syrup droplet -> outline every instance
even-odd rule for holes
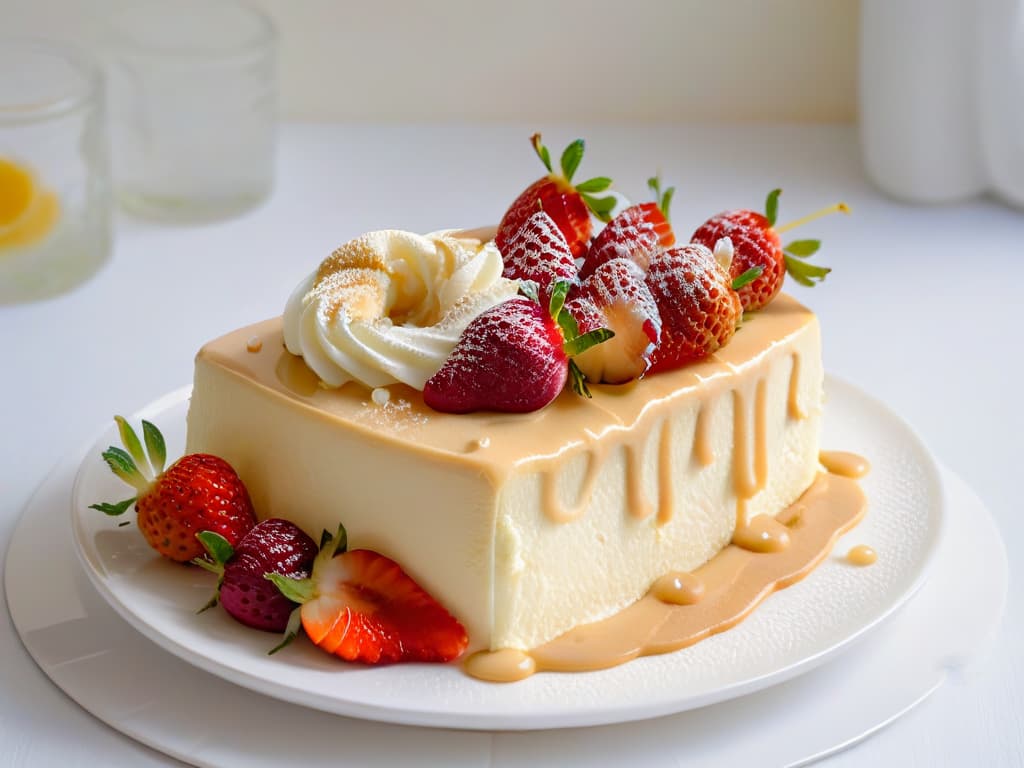
[[[671,572],[662,576],[655,581],[651,589],[651,593],[662,602],[675,605],[693,605],[700,601],[705,592],[705,585],[699,577],[687,572]]]
[[[258,353],[262,348],[262,340],[257,336],[251,336],[246,343],[246,350],[250,353]]]
[[[850,549],[846,557],[847,561],[852,564],[861,567],[870,565],[876,562],[877,558],[877,553],[873,548],[867,545],[857,545]]]

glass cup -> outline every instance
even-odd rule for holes
[[[94,273],[110,254],[111,232],[109,169],[102,82],[99,67],[85,54],[50,42],[0,39],[0,303],[8,304],[47,297],[66,291]]]
[[[140,0],[127,5],[108,20],[104,38],[110,102],[115,187],[123,207],[144,216],[175,221],[191,221],[221,218],[239,213],[261,202],[270,192],[273,176],[276,99],[276,33],[270,20],[261,12],[233,0]]]

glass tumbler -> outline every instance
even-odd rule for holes
[[[49,42],[0,38],[0,303],[8,304],[48,297],[66,291],[94,273],[108,258],[111,241],[110,182],[102,80],[99,68],[86,54]]]
[[[276,33],[270,19],[257,10],[235,0],[136,0],[109,17],[104,38],[110,102],[114,176],[117,197],[127,210],[153,218],[182,222],[223,218],[237,214],[261,202],[272,187],[275,139]]]

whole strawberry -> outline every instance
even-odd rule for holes
[[[645,279],[658,307],[662,323],[661,339],[653,354],[650,371],[655,372],[669,370],[702,360],[726,343],[734,334],[742,313],[740,299],[729,276],[728,267],[719,263],[712,251],[700,244],[692,243],[662,252],[653,258]],[[757,271],[753,270],[740,277],[750,280]]]
[[[761,275],[739,290],[744,311],[754,311],[766,305],[779,293],[787,273],[802,285],[812,286],[824,279],[831,269],[806,263],[805,259],[813,255],[820,247],[819,240],[799,240],[782,247],[780,234],[826,214],[839,211],[850,212],[846,204],[840,203],[783,226],[775,227],[781,190],[777,189],[768,194],[764,214],[749,210],[736,210],[723,212],[709,219],[694,232],[692,241],[713,249],[720,238],[729,237],[735,250],[730,275],[737,277],[752,268],[760,267]]]
[[[203,610],[220,602],[226,612],[242,624],[265,631],[284,632],[295,605],[264,577],[266,573],[274,573],[286,578],[300,580],[308,577],[319,547],[305,532],[289,521],[273,518],[258,523],[234,547],[223,537],[207,530],[197,534],[210,559],[196,558],[193,563],[218,575],[217,591]]]
[[[674,191],[674,186],[662,191],[659,176],[648,179],[648,184],[655,196],[655,202],[646,202],[630,206],[613,218],[593,240],[579,271],[580,278],[587,278],[602,264],[613,259],[625,258],[635,262],[643,271],[647,270],[651,259],[657,252],[674,244],[675,236],[668,218],[668,211]]]
[[[574,391],[589,396],[584,377],[571,361],[572,357],[613,336],[606,328],[598,328],[580,335],[575,321],[563,307],[569,285],[566,281],[556,283],[548,308],[543,307],[535,298],[517,297],[496,306],[476,317],[467,327],[441,369],[428,380],[423,391],[424,400],[428,406],[442,412],[459,413],[486,410],[521,413],[539,410],[556,398],[570,377]]]
[[[572,285],[577,282],[577,267],[568,245],[552,218],[545,211],[535,211],[511,236],[502,250],[504,267],[503,277],[511,280],[530,281],[536,284],[540,300],[549,302],[554,284],[562,280]]]
[[[133,429],[123,417],[115,416],[124,449],[112,446],[101,455],[114,474],[136,489],[137,495],[116,503],[99,503],[90,506],[109,515],[122,515],[131,505],[135,506],[139,528],[149,544],[162,555],[177,562],[187,562],[202,555],[205,550],[195,536],[201,531],[214,531],[234,545],[255,525],[256,519],[247,490],[233,468],[221,458],[207,454],[190,454],[181,458],[165,471],[166,450],[164,440],[158,429],[148,421],[142,421],[146,451]]]
[[[606,222],[617,201],[611,196],[600,198],[593,196],[610,188],[611,180],[605,177],[598,177],[573,185],[572,179],[582,159],[584,148],[584,141],[578,138],[566,148],[560,159],[561,174],[554,172],[549,151],[543,144],[539,133],[531,136],[531,144],[549,173],[536,181],[520,194],[505,213],[497,229],[495,243],[504,257],[510,239],[535,212],[542,210],[548,214],[562,233],[574,258],[581,256],[589,243],[592,231],[591,213]]]
[[[574,361],[589,381],[619,384],[641,377],[648,368],[661,333],[661,316],[654,298],[645,282],[645,271],[634,261],[626,258],[616,258],[604,262],[581,284],[575,296],[566,302],[565,308],[576,320],[580,333],[603,327],[613,331],[614,337],[577,355]]]
[[[468,646],[468,636],[462,624],[393,561],[379,553],[364,549],[347,550],[347,537],[342,526],[335,537],[326,536],[308,579],[295,580],[270,572],[266,577],[291,601],[301,604],[288,626],[283,642],[272,653],[286,645],[298,634],[300,626],[316,646],[344,660],[372,664],[408,661],[427,662],[447,662],[458,658]]]

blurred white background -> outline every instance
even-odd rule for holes
[[[503,4],[464,0],[380,0],[256,0],[276,21],[281,34],[280,90],[282,118],[306,120],[473,119],[494,120],[631,120],[635,119],[849,121],[856,117],[858,1],[854,0],[574,0],[525,0]],[[96,39],[98,22],[125,0],[0,0],[0,27],[4,34],[42,35],[92,44]]]

